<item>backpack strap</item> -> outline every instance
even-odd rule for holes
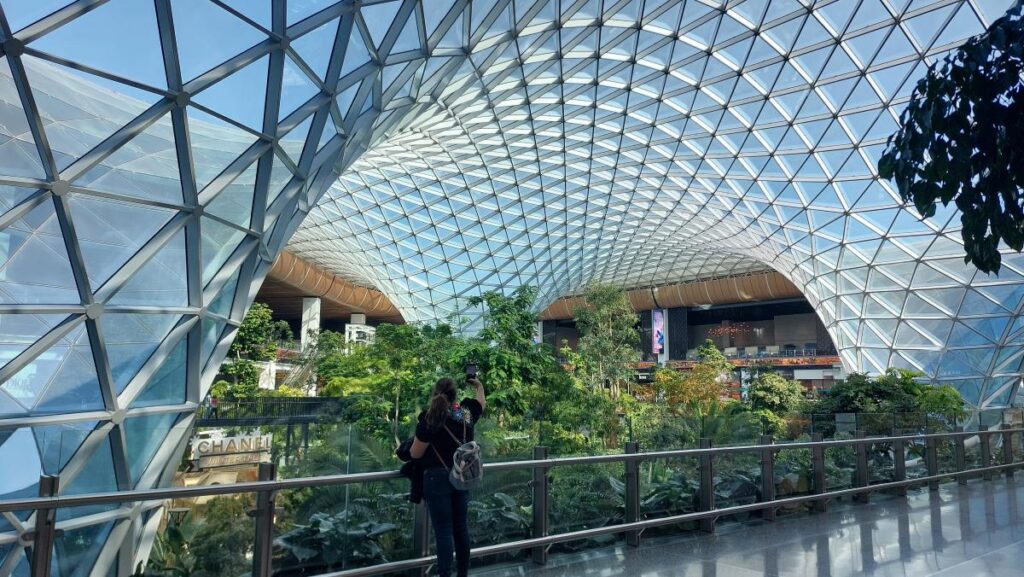
[[[438,459],[441,464],[441,465],[445,470],[450,472],[450,468],[446,465],[444,460],[433,444],[431,444],[431,447]]]
[[[443,425],[445,429],[451,437],[457,444],[461,445],[466,443],[467,434],[465,422],[464,420],[464,433],[463,438],[460,442],[459,438],[454,435],[448,428],[446,424]]]

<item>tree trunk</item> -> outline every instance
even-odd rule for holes
[[[399,384],[396,388],[395,400],[394,417],[392,425],[392,431],[396,448],[400,445],[401,442],[398,436],[398,425],[400,414],[400,397],[401,385]]]

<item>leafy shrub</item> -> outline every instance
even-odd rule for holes
[[[310,516],[308,524],[298,526],[274,540],[276,566],[287,568],[278,574],[298,575],[303,574],[314,575],[346,566],[359,567],[389,562],[388,558],[380,542],[382,536],[398,530],[398,525],[366,520],[348,510],[332,515],[318,513]]]

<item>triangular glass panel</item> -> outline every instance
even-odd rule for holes
[[[266,90],[268,76],[269,56],[265,56],[194,95],[192,99],[197,103],[239,122],[257,131],[262,131],[263,127]]]
[[[292,41],[291,46],[308,66],[319,76],[321,80],[326,80],[326,74],[339,26],[340,18],[331,20],[308,33]]]
[[[24,314],[4,313],[0,343],[0,369],[69,316],[62,314]]]
[[[286,135],[280,139],[280,145],[292,162],[297,164],[304,148],[315,114],[311,114],[294,128]]]
[[[9,466],[0,480],[0,498],[5,499],[32,498],[38,496],[38,484],[39,478],[44,472],[37,445],[36,440],[30,427],[11,429],[0,431],[0,457],[6,463],[17,463],[17,466]]]
[[[65,6],[70,4],[73,0],[3,0],[0,4],[2,4],[11,31],[16,32]]]
[[[170,115],[167,114],[74,181],[75,185],[144,199],[181,205],[183,200],[181,183]]]
[[[415,10],[411,11],[405,26],[399,34],[390,50],[390,54],[398,54],[404,52],[415,50],[419,50],[422,48],[419,28]]]
[[[201,350],[202,364],[205,368],[220,341],[226,322],[215,318],[203,318],[201,322],[202,324],[202,335]]]
[[[180,319],[180,314],[129,314],[107,313],[100,317],[99,321],[106,344],[106,349],[115,386],[116,393],[120,394]]]
[[[320,90],[301,69],[289,57],[285,59],[282,79],[281,96],[278,120],[284,119],[316,94]]]
[[[104,409],[104,404],[87,334],[83,325],[62,341],[52,347],[19,372],[12,380],[27,379],[18,385],[18,389],[36,397],[35,405],[32,410],[33,414],[51,414],[80,412]],[[3,387],[10,394],[14,390],[8,381]]]
[[[78,474],[68,483],[61,488],[61,495],[77,495],[91,493],[115,492],[120,488],[115,472],[111,443],[108,435],[95,445],[91,454],[87,456],[87,460]],[[107,504],[67,508],[63,507],[57,510],[57,520],[63,520],[98,513],[116,508],[118,504]],[[116,435],[117,429],[111,429]]]
[[[221,288],[218,295],[209,302],[208,311],[214,314],[222,316],[230,319],[232,306],[235,300],[237,286],[241,271],[239,271]]]
[[[301,1],[292,1],[287,3],[287,21],[289,25],[296,23],[328,7],[337,3],[337,0],[303,0]]]
[[[92,287],[100,287],[177,213],[172,210],[74,193],[69,200],[70,210],[75,226],[78,242],[89,278]]]
[[[24,113],[18,99],[18,92],[10,71],[6,57],[0,57],[0,92],[4,97],[0,102],[0,171],[7,175],[44,179],[45,176],[36,146]]]
[[[220,192],[206,207],[206,212],[245,228],[250,227],[258,162],[254,162]]]
[[[265,34],[208,0],[178,0],[171,3],[182,81],[187,82],[216,66],[268,38]]]
[[[428,37],[434,33],[440,23],[448,14],[456,0],[436,0],[431,5],[430,10],[423,10],[424,19],[426,27],[426,32]],[[416,16],[414,11],[413,16]]]
[[[69,68],[59,67],[40,59],[26,56],[23,60],[41,118],[58,168],[65,168],[143,112],[159,99],[158,95]]]
[[[83,527],[69,528],[55,541],[54,560],[60,575],[73,575],[87,567],[94,567],[101,553],[104,549],[115,523],[110,521],[93,525],[87,525]]]
[[[270,179],[268,184],[267,201],[267,208],[271,207],[282,191],[287,184],[293,178],[293,174],[275,154],[273,158]]]
[[[272,16],[271,11],[272,3],[254,2],[250,0],[222,0],[223,3],[239,12],[257,24],[268,30],[272,29]],[[296,9],[292,5],[298,4],[302,6],[306,4],[311,4],[308,2],[292,3],[288,6],[289,14]]]
[[[451,49],[463,47],[465,42],[464,35],[464,26],[463,22],[464,16],[460,14],[444,34],[442,38],[438,41],[437,48],[447,48]]]
[[[126,284],[109,300],[109,305],[138,305],[176,307],[186,306],[188,302],[185,239],[185,231],[181,230],[130,278]]]
[[[202,190],[218,175],[256,141],[256,137],[236,127],[213,116],[194,108],[188,108],[188,120],[196,185],[198,190]]]
[[[64,242],[52,202],[44,202],[1,231],[5,249],[0,255],[0,303],[10,304],[48,303],[46,304],[81,303]]]
[[[139,408],[153,406],[184,404],[186,396],[186,355],[188,338],[183,338],[178,344],[156,372],[148,381],[144,389],[131,403],[130,408]]]
[[[360,13],[370,35],[375,47],[380,48],[382,42],[386,34],[393,23],[402,4],[402,2],[398,0],[371,5],[364,5],[360,7]]]
[[[37,426],[32,429],[37,442],[42,468],[45,474],[56,475],[60,474],[64,467],[77,452],[85,440],[96,427],[97,422],[84,422],[80,423],[64,423],[56,425]]]
[[[317,144],[317,152],[319,152],[332,138],[338,134],[335,124],[331,119],[328,119],[324,126]]]
[[[73,19],[31,43],[31,48],[160,89],[166,89],[167,83],[155,10],[153,3],[132,0],[111,0],[79,15]],[[178,41],[180,47],[182,39],[179,34]]]
[[[173,427],[178,413],[165,413],[126,418],[124,422],[125,448],[132,485],[136,484]]]
[[[201,219],[202,227],[201,231],[203,268],[202,281],[204,286],[209,282],[227,260],[236,250],[246,235],[240,230],[225,225],[215,220],[204,217]]]

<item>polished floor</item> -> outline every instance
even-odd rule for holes
[[[912,490],[906,498],[873,496],[871,504],[834,503],[827,513],[749,524],[721,524],[716,534],[644,540],[638,549],[622,546],[580,554],[552,556],[547,566],[523,565],[471,572],[481,577],[671,577],[720,577],[793,576],[811,577],[884,576],[998,577],[1024,576],[1024,476],[1019,473],[1017,480],[972,481],[966,486],[943,484],[938,491]]]

